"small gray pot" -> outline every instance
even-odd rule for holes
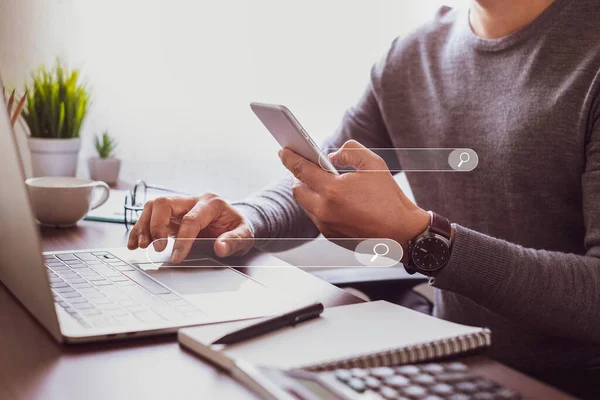
[[[88,159],[88,166],[90,174],[91,179],[99,181],[103,181],[110,185],[114,185],[118,182],[121,163],[121,160],[117,158],[110,158],[104,159],[97,157],[92,157]]]

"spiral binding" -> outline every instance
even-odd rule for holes
[[[437,341],[417,344],[399,349],[391,349],[372,354],[367,354],[345,359],[333,360],[328,362],[315,365],[311,365],[300,368],[309,371],[322,371],[343,368],[369,368],[416,363],[439,358],[443,358],[459,354],[472,352],[476,350],[482,350],[491,345],[491,331],[485,328],[476,333],[466,335],[462,335]]]

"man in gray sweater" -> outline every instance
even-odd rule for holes
[[[152,240],[174,234],[180,237],[315,237],[320,231],[330,237],[390,237],[404,246],[430,226],[429,209],[449,219],[453,224],[449,259],[435,275],[435,316],[453,321],[492,328],[493,346],[488,354],[501,361],[531,373],[575,371],[586,373],[600,365],[600,263],[600,5],[597,0],[475,0],[468,11],[442,8],[433,20],[409,36],[395,40],[385,57],[373,67],[368,87],[359,102],[346,113],[339,129],[325,145],[329,148],[343,148],[330,157],[337,166],[354,166],[358,171],[335,177],[286,149],[279,153],[284,164],[296,177],[292,183],[288,179],[233,207],[214,195],[184,198],[163,198],[148,204],[130,236],[129,248],[147,247]],[[362,146],[369,148],[473,148],[479,155],[480,165],[470,173],[408,172],[407,176],[419,207],[411,203],[388,173],[361,173],[361,169],[386,168],[379,158],[366,150],[358,153],[344,150]],[[248,241],[238,243],[216,243],[217,254],[224,255],[247,250]],[[179,247],[173,257],[182,260],[188,249]]]

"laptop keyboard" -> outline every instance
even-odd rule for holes
[[[144,323],[153,324],[193,318],[198,319],[206,315],[181,297],[108,252],[82,253],[47,255],[44,258],[55,302],[85,327],[116,327]]]

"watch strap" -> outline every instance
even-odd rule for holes
[[[444,237],[450,241],[452,230],[451,225],[448,219],[434,212],[429,211],[430,217],[431,215],[430,230],[432,232],[438,234]]]

